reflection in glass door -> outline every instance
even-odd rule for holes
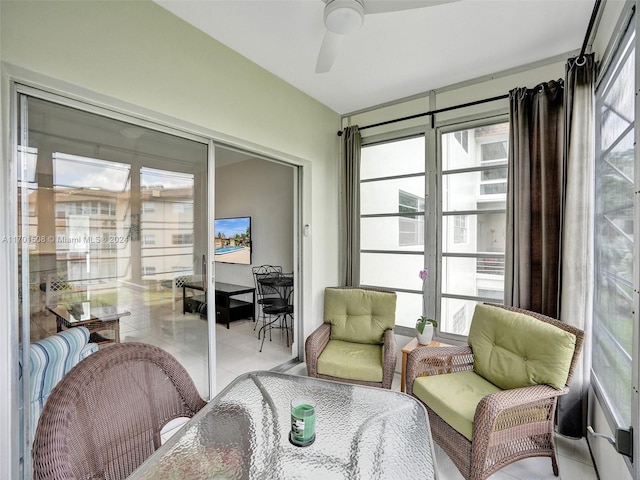
[[[197,138],[191,139],[140,126],[27,95],[19,97],[18,186],[19,204],[18,237],[19,274],[21,301],[19,322],[23,346],[84,322],[103,317],[118,320],[103,323],[98,329],[90,322],[91,340],[104,349],[114,342],[142,342],[157,345],[174,355],[190,373],[203,397],[209,396],[208,323],[197,313],[183,312],[181,301],[182,290],[175,282],[182,276],[202,275],[203,259],[207,252],[207,175],[208,143]],[[29,450],[37,413],[25,416],[25,451]],[[25,390],[24,405],[28,404],[28,394]]]

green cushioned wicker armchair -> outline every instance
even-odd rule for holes
[[[363,287],[331,287],[325,289],[324,306],[324,323],[306,339],[305,348],[308,376],[356,384],[387,388],[391,388],[397,357],[394,334],[396,302],[396,293],[388,290]]]
[[[476,306],[468,338],[468,346],[414,349],[407,358],[406,377],[407,393],[416,397],[426,405],[434,439],[452,460],[466,480],[482,480],[509,464],[524,458],[538,456],[550,456],[554,475],[558,476],[553,429],[557,398],[567,393],[570,380],[582,347],[584,334],[581,330],[546,316],[518,308],[484,304]]]

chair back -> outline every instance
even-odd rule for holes
[[[260,301],[265,298],[276,297],[280,297],[279,290],[267,283],[260,282],[262,279],[271,277],[275,278],[282,274],[282,266],[264,265],[261,266],[253,267],[252,270],[254,278],[254,285],[256,289],[257,297],[259,303],[263,303]]]
[[[128,343],[109,346],[91,355],[74,367],[58,384],[51,393],[38,422],[33,447],[34,479],[93,478],[125,479],[160,446],[160,431],[167,422],[177,417],[191,417],[205,405],[188,373],[173,356],[158,347],[139,343]]]
[[[384,344],[384,330],[395,328],[396,293],[386,289],[371,287],[329,287],[325,289],[324,306],[324,323],[331,323],[331,339],[364,344]]]
[[[59,277],[55,275],[48,275],[47,277],[45,291],[45,306],[55,306],[58,302],[59,296],[59,292],[64,292],[72,290],[72,286],[65,277]]]
[[[468,341],[474,352],[474,369],[486,378],[502,388],[512,388],[543,383],[561,390],[570,383],[574,371],[584,342],[584,332],[573,326],[539,313],[516,307],[493,304],[477,305],[469,334]],[[485,321],[485,327],[476,327],[476,316],[481,308],[482,316],[491,315],[491,308],[497,308],[495,316]],[[496,370],[488,376],[483,374],[488,368]],[[482,353],[486,361],[478,358]],[[508,384],[516,381],[514,385]]]

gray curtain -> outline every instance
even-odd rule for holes
[[[361,148],[361,136],[357,126],[351,126],[344,129],[342,136],[343,140],[341,162],[342,185],[341,192],[342,213],[341,218],[341,230],[343,237],[341,255],[341,262],[343,270],[343,286],[358,286],[360,282],[360,254],[360,170]]]
[[[564,82],[559,80],[541,84],[534,89],[518,88],[511,91],[509,96],[510,106],[509,176],[507,198],[507,242],[505,256],[505,304],[520,307],[558,318],[558,295],[560,227],[563,174],[564,126],[563,94]]]
[[[577,327],[587,332],[582,354],[573,376],[569,394],[559,398],[557,420],[557,432],[572,437],[586,436],[587,418],[587,406],[590,366],[590,338],[593,294],[593,212],[595,148],[595,59],[590,53],[580,61],[571,58],[567,64],[565,100],[566,144],[565,156],[566,160],[562,226],[560,294],[560,320]]]

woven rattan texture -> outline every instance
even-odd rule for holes
[[[160,429],[169,421],[178,417],[191,417],[205,405],[188,373],[172,355],[157,347],[139,343],[128,343],[107,346],[76,365],[55,387],[45,405],[37,426],[33,448],[34,479],[124,479],[160,446]]]
[[[469,440],[450,426],[427,406],[434,441],[444,450],[467,480],[483,480],[507,465],[521,459],[536,456],[549,456],[555,476],[559,475],[553,436],[554,416],[558,397],[566,393],[584,342],[584,333],[579,329],[541,314],[514,307],[495,305],[500,308],[525,314],[574,334],[577,340],[565,388],[560,391],[546,385],[540,385],[497,392],[482,399],[475,412],[474,420],[473,441]],[[406,371],[406,392],[413,396],[413,382],[419,376],[449,373],[473,369],[473,351],[467,346],[455,347],[417,348],[408,355]]]

